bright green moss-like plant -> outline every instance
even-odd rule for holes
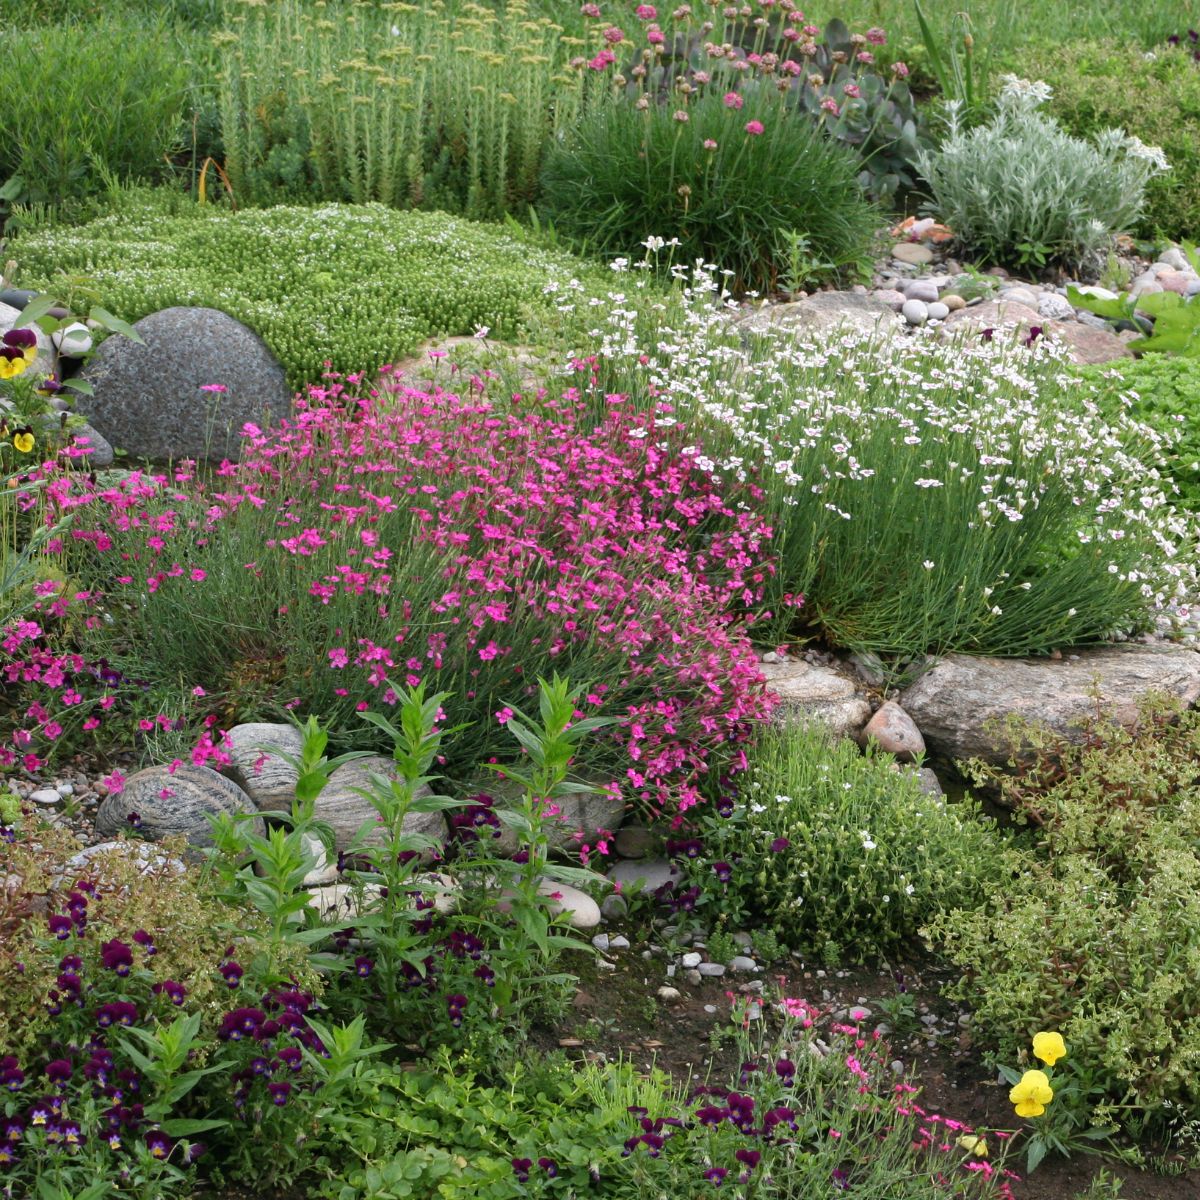
[[[130,321],[170,306],[210,306],[228,313],[257,332],[284,366],[293,387],[319,379],[325,370],[368,371],[404,356],[433,336],[468,335],[486,325],[495,339],[515,338],[522,330],[528,305],[546,305],[541,288],[549,276],[579,267],[569,256],[541,251],[493,228],[437,214],[401,213],[376,205],[229,211],[198,207],[173,216],[132,203],[126,211],[76,229],[50,228],[25,233],[10,243],[25,286],[54,288],[56,272],[89,275],[104,307]]]
[[[965,130],[952,115],[948,137],[938,150],[920,154],[919,162],[933,197],[932,211],[952,228],[966,250],[984,261],[1025,268],[1043,266],[1049,262],[1080,263],[1104,247],[1114,234],[1134,226],[1142,216],[1147,182],[1169,167],[1160,149],[1126,136],[1120,129],[1104,129],[1090,142],[1073,137],[1039,107],[1054,91],[1048,84],[1007,76],[990,123]]]
[[[1168,1102],[1181,1105],[1194,1117],[1200,1110],[1195,1080],[1200,1056],[1200,735],[1200,714],[1147,707],[1132,731],[1096,719],[1087,726],[1082,746],[1049,731],[1013,726],[1013,743],[1028,748],[1024,764],[1011,776],[975,763],[975,779],[999,787],[1002,801],[1035,824],[1035,848],[1008,852],[1004,879],[991,885],[984,905],[955,906],[933,923],[930,933],[964,974],[951,993],[974,1006],[976,1025],[1002,1055],[1013,1056],[1037,1030],[1058,1029],[1102,1092],[1152,1115]]]
[[[1191,47],[1163,45],[1144,55],[1124,41],[1062,44],[1039,51],[1025,68],[1054,83],[1054,93],[1047,107],[1071,135],[1089,138],[1108,126],[1117,126],[1149,144],[1161,146],[1173,169],[1149,180],[1139,229],[1146,234],[1159,234],[1176,239],[1200,236],[1200,65],[1192,60]]]
[[[941,796],[924,794],[915,772],[898,770],[890,756],[861,752],[851,740],[832,740],[822,728],[786,725],[766,727],[748,752],[749,768],[737,797],[703,818],[695,836],[667,844],[705,895],[704,906],[729,912],[735,923],[749,917],[748,927],[766,926],[787,946],[816,952],[833,943],[841,956],[860,959],[902,944],[947,903],[970,908],[991,876],[1000,842],[970,804],[948,805]]]
[[[1170,358],[1159,355],[1150,355],[1138,360],[1127,360],[1084,369],[1083,376],[1094,382],[1098,390],[1097,401],[1107,412],[1120,412],[1127,406],[1136,417],[1159,431],[1170,448],[1165,454],[1167,466],[1179,491],[1178,503],[1192,510],[1200,510],[1200,360],[1193,358]]]

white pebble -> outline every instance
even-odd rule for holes
[[[912,299],[905,302],[902,308],[902,314],[909,325],[919,326],[925,323],[929,316],[927,304],[919,300]]]
[[[927,312],[929,320],[944,320],[949,316],[950,310],[946,304],[940,301],[931,302],[927,307]]]

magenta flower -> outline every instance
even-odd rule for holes
[[[603,37],[606,42],[611,45],[618,45],[624,40],[625,36],[623,31],[619,27],[611,26],[604,30]]]
[[[131,947],[116,939],[102,944],[101,953],[101,960],[104,967],[123,977],[128,975],[133,964]]]
[[[761,135],[764,131],[764,126],[759,120],[752,120],[745,125],[745,130],[748,135],[755,136]]]
[[[771,842],[769,848],[772,853],[780,853],[787,849],[790,845],[790,841],[785,837],[778,837]]]
[[[656,19],[657,15],[657,10],[654,5],[644,4],[639,4],[635,11],[638,18],[644,21],[648,21]]]
[[[744,99],[738,92],[729,91],[723,97],[723,102],[726,108],[735,109],[741,109],[744,104]]]

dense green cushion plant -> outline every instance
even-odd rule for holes
[[[1054,91],[1047,109],[1075,136],[1091,136],[1107,126],[1117,126],[1164,151],[1172,170],[1149,181],[1140,231],[1179,239],[1200,236],[1200,67],[1187,49],[1162,45],[1146,55],[1137,52],[1121,41],[1070,43],[1038,51],[1022,68],[1052,82]]]
[[[1200,510],[1200,360],[1150,355],[1138,360],[1127,360],[1084,369],[1081,374],[1097,386],[1097,401],[1106,411],[1117,413],[1128,407],[1136,416],[1162,433],[1171,446],[1166,456],[1168,468],[1179,491],[1179,504],[1193,510]]]
[[[89,276],[105,307],[131,321],[168,306],[210,306],[228,313],[258,333],[285,367],[293,387],[319,379],[331,361],[336,371],[368,371],[409,354],[430,337],[469,335],[485,325],[496,338],[516,338],[523,329],[526,306],[546,306],[541,289],[551,276],[580,269],[568,255],[541,250],[493,227],[436,214],[393,211],[378,205],[273,208],[238,212],[194,206],[169,215],[148,202],[75,229],[53,228],[27,232],[10,244],[26,287],[54,289],[56,272]]]

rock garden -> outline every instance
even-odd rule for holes
[[[705,1197],[894,1200],[1187,1200],[1200,1186],[1200,168],[1200,5],[1080,2],[1067,13],[1004,0],[693,3],[321,0],[29,0],[0,30],[0,1121],[1,1200],[338,1200]]]

